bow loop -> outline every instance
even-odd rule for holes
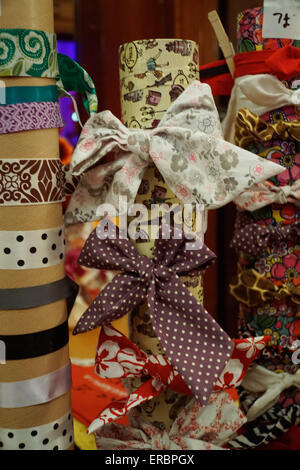
[[[300,104],[300,89],[296,89],[298,90],[294,90],[291,95],[291,101],[294,105],[298,107]]]
[[[78,221],[97,220],[96,208],[102,203],[111,203],[118,211],[120,197],[126,195],[129,207],[134,203],[145,171],[151,158],[174,195],[183,203],[203,204],[206,209],[214,209],[222,206],[233,200],[237,195],[254,184],[283,172],[282,167],[255,155],[223,140],[218,114],[209,85],[195,81],[173,102],[156,128],[152,130],[128,129],[107,110],[91,117],[86,123],[72,157],[71,170],[75,176],[87,172],[78,185],[70,201],[66,215],[66,220]],[[110,167],[103,168],[102,160],[105,155],[113,150],[117,152]],[[104,182],[106,191],[101,192]],[[117,159],[120,165],[113,165]]]
[[[166,355],[198,399],[203,403],[207,402],[216,379],[230,357],[234,345],[229,337],[188,290],[177,275],[205,266],[215,257],[206,247],[192,251],[185,250],[185,239],[176,241],[169,253],[170,239],[156,239],[155,244],[155,256],[152,261],[140,254],[129,240],[119,238],[102,240],[97,237],[96,228],[86,241],[81,258],[88,266],[122,271],[98,296],[79,320],[73,332],[75,334],[93,329],[100,325],[109,323],[132,310],[146,297],[154,330]],[[204,372],[201,367],[206,362],[217,356],[217,361]]]
[[[127,143],[128,151],[141,157],[147,163],[149,162],[150,142],[150,136],[149,131],[145,130],[135,130],[134,128],[128,136]]]

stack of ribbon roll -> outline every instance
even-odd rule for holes
[[[190,204],[200,212],[220,207],[231,201],[247,188],[281,172],[281,167],[234,145],[224,141],[217,110],[209,86],[198,82],[198,52],[196,44],[188,40],[152,39],[131,42],[120,47],[121,97],[124,125],[108,109],[93,116],[86,122],[71,160],[70,167],[72,175],[81,177],[78,185],[70,200],[66,214],[67,224],[102,219],[87,240],[79,258],[79,264],[90,268],[113,270],[117,275],[94,300],[80,319],[74,330],[74,334],[83,333],[105,325],[129,313],[131,343],[150,356],[167,358],[173,368],[170,377],[164,377],[163,384],[154,383],[155,393],[150,391],[142,401],[136,400],[137,390],[145,389],[143,374],[122,373],[123,367],[131,369],[122,353],[117,354],[115,340],[121,333],[108,329],[105,336],[111,336],[105,347],[99,346],[109,370],[108,376],[126,378],[131,398],[124,408],[128,411],[139,404],[140,425],[145,422],[169,436],[178,417],[194,399],[203,413],[208,404],[216,382],[230,359],[235,344],[203,307],[201,274],[215,257],[202,242],[201,236],[189,249],[178,213],[182,213],[185,204]],[[138,219],[139,239],[132,236],[133,220],[128,219],[128,226],[123,223],[126,207],[123,203],[125,197],[130,210],[136,201],[144,216]],[[156,203],[177,211],[167,225],[165,218],[149,210]],[[104,218],[103,203],[107,212],[109,204],[118,212],[119,231],[110,218]],[[229,427],[233,433],[244,420],[232,398],[238,426]],[[181,386],[172,388],[174,375],[181,375]],[[108,441],[104,435],[99,448]],[[247,345],[252,352],[257,350],[256,346]],[[114,416],[120,416],[120,404]],[[103,232],[106,224],[107,234]]]
[[[59,129],[63,124],[60,113],[56,80],[58,75],[57,62],[56,37],[53,31],[53,0],[30,0],[26,1],[2,2],[0,21],[0,47],[1,51],[0,70],[1,83],[0,118],[0,340],[1,347],[0,382],[0,450],[67,450],[73,448],[73,425],[70,395],[71,375],[68,346],[68,312],[70,305],[68,301],[76,291],[75,286],[65,277],[64,258],[64,234],[62,204],[64,198],[63,183],[64,179],[59,156]]]
[[[300,386],[298,353],[300,344],[300,253],[299,234],[300,214],[299,210],[300,180],[299,62],[300,55],[299,42],[288,39],[266,39],[262,37],[263,8],[258,7],[241,12],[238,17],[238,52],[235,57],[235,82],[224,124],[225,138],[267,160],[280,164],[283,168],[281,173],[263,183],[255,185],[236,198],[237,212],[232,247],[238,252],[238,271],[230,286],[230,291],[239,302],[239,326],[241,337],[271,335],[271,340],[244,383],[241,395],[241,406],[249,418],[243,433],[231,443],[233,448],[250,448],[269,443],[277,439],[286,431],[299,434],[300,410]]]

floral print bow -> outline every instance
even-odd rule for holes
[[[278,203],[281,204],[291,203],[297,206],[300,206],[300,177],[290,185],[280,186],[276,186],[270,181],[265,181],[254,185],[235,198],[234,202],[240,210],[254,211],[264,207],[270,204]]]
[[[97,228],[93,231],[87,240],[77,262],[87,267],[117,271],[121,271],[100,293],[80,319],[72,334],[81,333],[112,322],[131,311],[146,298],[154,330],[170,362],[178,370],[190,389],[200,402],[204,404],[208,401],[213,386],[230,357],[234,345],[229,337],[183,284],[178,275],[198,270],[202,270],[216,257],[204,244],[201,249],[187,250],[185,245],[186,241],[185,237],[167,239],[162,237],[164,233],[162,228],[155,242],[153,260],[140,254],[128,238],[120,238],[120,234],[115,238],[100,239],[97,235]],[[212,364],[203,370],[203,364]]]
[[[129,208],[134,202],[145,171],[152,160],[168,185],[181,202],[203,204],[206,209],[214,209],[224,205],[231,201],[239,194],[254,184],[276,175],[284,171],[281,166],[262,158],[223,140],[222,132],[218,114],[209,85],[195,81],[173,102],[156,128],[148,130],[127,128],[109,111],[104,111],[90,117],[83,129],[71,161],[71,170],[74,175],[83,175],[71,199],[66,216],[66,223],[75,223],[82,221],[97,220],[97,207],[104,203],[111,203],[118,211],[121,196],[126,196]],[[104,157],[111,151],[115,152],[114,161],[102,164]]]
[[[157,396],[167,386],[179,393],[192,395],[190,391],[178,373],[163,355],[148,355],[124,335],[109,324],[103,327],[101,331],[97,348],[95,364],[95,372],[103,379],[135,377],[149,377],[139,388],[130,394],[126,399],[113,402],[101,412],[95,420],[89,425],[88,433],[94,432],[104,425],[125,415],[132,409]],[[265,337],[241,339],[234,340],[234,349],[230,359],[214,385],[214,392],[225,390],[232,396],[236,394],[235,387],[241,384],[243,378],[250,365],[260,354],[262,350],[267,344],[271,337]],[[212,365],[210,361],[206,366]],[[201,364],[203,369],[206,364]]]

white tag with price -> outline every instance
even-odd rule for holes
[[[262,34],[263,38],[288,38],[298,40],[300,40],[300,0],[264,0],[264,14]]]

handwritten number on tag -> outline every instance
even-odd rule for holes
[[[283,27],[285,28],[289,26],[290,26],[289,20],[290,20],[288,13],[285,13],[284,17],[283,14],[284,13],[278,12],[274,13],[273,12],[273,16],[278,16],[278,24],[282,24]],[[283,18],[283,25],[281,22]]]

